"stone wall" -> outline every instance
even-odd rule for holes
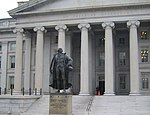
[[[1,95],[0,98],[0,115],[10,115],[8,114],[13,115],[19,115],[19,114],[24,112],[28,110],[36,100],[40,98],[40,96],[18,96],[14,95],[16,96],[5,95]]]

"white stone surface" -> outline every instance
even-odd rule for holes
[[[35,31],[37,32],[37,36],[36,40],[37,38],[36,43],[36,57],[35,61],[36,59],[35,70],[35,88],[37,88],[37,91],[39,94],[40,90],[41,88],[42,90],[43,84],[42,86],[43,80],[43,62],[44,64],[43,60],[43,56],[44,52],[43,54],[44,44],[44,36],[45,28],[43,27],[35,27],[34,30]]]
[[[95,96],[93,103],[93,104],[91,107],[91,111],[86,111],[91,96],[73,96],[72,100],[73,112],[72,114],[75,115],[149,115],[150,113],[150,96]],[[35,103],[33,105],[28,111],[22,114],[23,115],[48,115],[48,106],[49,96],[44,95],[44,96]]]
[[[89,36],[88,31],[90,28],[90,24],[86,23],[82,23],[84,24],[79,24],[78,27],[81,31],[81,62],[80,69],[81,67],[80,74],[81,77],[80,78],[81,83],[80,81],[80,95],[88,95],[90,94],[89,81],[90,83],[89,79],[90,75],[89,77],[89,64],[88,66],[89,62],[89,54],[88,50],[89,48],[89,44],[88,40],[89,42],[88,34]]]
[[[23,48],[23,34],[24,30],[21,28],[17,28],[14,30],[14,34],[15,32],[17,36],[16,37],[16,48],[15,63],[15,73],[14,84],[14,88],[16,92],[20,92],[21,90],[21,83],[22,73],[22,69],[23,55],[23,50],[22,52]]]
[[[31,65],[31,34],[28,33],[28,35],[26,35],[25,40],[25,68],[24,72],[25,70],[24,80],[24,84],[25,92],[28,91],[29,91],[30,85],[30,79],[31,71],[30,73]]]
[[[0,80],[1,84],[0,82],[2,90],[4,90],[5,87],[6,89],[6,81],[7,77],[6,79],[7,73],[7,63],[8,49],[8,42],[2,42],[2,51],[1,64],[2,68],[1,66],[2,70],[1,77],[1,82]]]
[[[115,73],[114,57],[114,42],[113,42],[114,40],[112,31],[115,26],[116,25],[112,22],[104,22],[106,23],[102,23],[102,26],[105,30],[105,95],[114,95],[114,78],[115,74],[114,71]]]
[[[65,25],[58,25],[54,28],[58,31],[58,48],[62,48],[64,53],[65,51],[66,53],[66,41],[65,38],[66,40],[65,35],[65,31],[67,30],[67,26]]]
[[[138,95],[139,93],[139,78],[140,80],[139,75],[139,60],[138,55],[139,57],[138,42],[138,37],[137,28],[140,24],[140,22],[138,21],[130,21],[126,23],[128,24],[127,25],[130,29],[130,95]],[[134,48],[134,52],[133,50]],[[136,57],[138,58],[135,58]]]
[[[92,110],[90,114],[91,115],[146,115],[150,114],[150,97],[148,96],[96,96],[94,101],[93,103]]]
[[[28,110],[28,109],[36,100],[37,98],[38,100],[39,96],[22,96],[20,95],[16,96],[12,95],[14,96],[6,95],[1,95],[0,98],[0,115],[4,115],[9,113],[13,115],[20,115],[20,113],[22,113]]]

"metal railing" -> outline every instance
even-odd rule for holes
[[[95,96],[91,96],[91,98],[90,99],[87,107],[86,110],[88,112],[88,115],[89,115],[89,113],[91,110],[91,109],[94,99]]]
[[[20,94],[24,95],[22,96],[27,95],[42,95],[42,89],[39,90],[39,92],[37,92],[37,88],[33,89],[29,88],[29,89],[25,91],[25,90],[23,87],[20,91]],[[14,89],[13,88],[9,89],[5,88],[3,90],[0,86],[0,95],[4,95],[8,94],[12,95],[16,94],[14,92]]]

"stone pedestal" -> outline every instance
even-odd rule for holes
[[[72,115],[72,95],[64,94],[57,94],[59,95],[55,94],[51,94],[50,96],[49,107],[49,115]]]

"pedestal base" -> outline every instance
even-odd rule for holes
[[[71,115],[72,113],[72,95],[62,94],[52,94],[50,95],[49,108],[49,115]]]

